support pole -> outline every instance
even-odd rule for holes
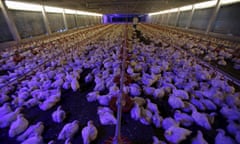
[[[192,22],[194,11],[195,13],[195,7],[193,5],[192,9],[189,19],[189,20],[185,28],[188,29],[190,26]]]
[[[78,26],[78,21],[77,16],[78,15],[74,14],[75,26],[76,28],[80,26]]]
[[[216,19],[221,5],[220,2],[222,0],[218,0],[215,7],[210,20],[209,21],[206,31],[206,35],[207,34],[212,30],[213,26],[214,23]]]
[[[180,13],[181,12],[179,8],[178,8],[176,21],[175,22],[174,26],[176,27],[178,23],[179,19]]]
[[[63,16],[63,18],[65,30],[68,30],[68,26],[66,18],[65,9],[64,9],[62,14]]]
[[[171,13],[169,11],[167,14],[167,22],[166,24],[168,27],[169,23],[168,25]]]
[[[162,23],[160,24],[164,25],[165,17],[166,17],[164,13],[162,16],[163,18],[162,19]]]
[[[10,16],[8,12],[7,6],[5,4],[4,0],[0,0],[0,8],[2,9],[3,15],[5,19],[9,29],[12,35],[14,40],[18,42],[22,39],[21,38],[19,34],[16,26],[14,22],[13,21],[13,20]]]
[[[44,5],[42,5],[42,13],[45,27],[47,31],[48,35],[50,35],[52,33],[50,28],[48,19],[46,13]]]
[[[159,24],[162,25],[163,19],[163,15],[161,14],[160,13],[161,19]]]

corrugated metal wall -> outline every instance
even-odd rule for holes
[[[1,9],[0,10],[0,42],[8,41],[12,41],[13,39],[13,38],[10,31],[8,26],[4,18],[4,16]]]
[[[84,16],[82,15],[77,15],[76,18],[78,28],[80,26],[84,26],[85,24],[84,20]]]
[[[160,24],[167,25],[168,15],[169,14],[164,14],[166,15],[163,15],[162,23]]]
[[[214,8],[209,8],[205,9],[199,9],[195,10],[192,18],[192,22],[190,26],[190,28],[196,29],[199,30],[205,30],[207,27],[209,21],[212,15]]]
[[[42,35],[46,33],[46,29],[44,25],[43,17],[41,12],[23,11],[18,11],[13,10],[9,11],[10,14],[13,19],[14,23],[15,23],[18,30],[19,34],[21,38],[25,38]]]
[[[54,13],[47,13],[47,15],[51,31],[54,32],[55,32],[65,29],[64,25],[63,16],[62,14]]]
[[[189,21],[190,15],[191,15],[191,11],[184,11],[180,13],[178,23],[177,21],[177,26],[182,27],[186,27]]]
[[[77,26],[76,24],[76,20],[74,15],[66,14],[66,18],[69,30],[70,29],[71,29]]]
[[[162,15],[159,15],[158,17],[157,24],[161,24],[162,20]]]
[[[240,3],[235,4],[230,5],[222,6],[220,10],[216,20],[214,24],[213,30],[212,30],[213,32],[225,34],[232,35],[240,36]]]
[[[183,11],[179,10],[178,12],[175,12],[156,15],[150,16],[150,22],[155,24],[173,26],[179,27],[184,28],[198,30],[201,32],[207,32],[221,34],[225,34],[231,36],[240,36],[240,2],[235,2],[237,3],[227,4],[222,4],[221,6],[221,2],[218,8],[218,6],[213,6],[209,8],[202,8],[196,7],[196,9],[194,10],[189,10]],[[178,17],[178,13],[179,12],[179,15]],[[216,11],[217,13],[214,12]],[[216,13],[216,18],[215,16]]]
[[[177,18],[177,12],[173,12],[175,13],[171,13],[168,20],[168,25],[173,26],[175,25]]]
[[[46,19],[48,22],[48,26],[45,22],[44,13],[41,11],[35,11],[15,10],[9,9],[3,5],[2,4],[0,7],[0,47],[6,47],[10,44],[15,42],[14,41],[18,39],[18,34],[14,34],[17,38],[15,39],[14,40],[13,34],[15,30],[15,28],[13,28],[13,33],[11,32],[7,22],[6,19],[10,19],[10,24],[12,24],[16,26],[17,33],[19,34],[20,38],[20,40],[37,36],[40,36],[48,34],[47,28],[49,25],[50,34],[56,32],[61,32],[66,30],[66,28],[70,29],[87,26],[99,24],[103,21],[101,21],[102,17],[100,16],[91,16],[87,15],[69,14],[65,13],[66,22],[66,26],[65,27],[64,20],[64,14],[62,13],[58,13],[46,12]],[[4,17],[3,12],[6,8],[7,18]],[[10,41],[10,43],[4,43],[7,42]],[[3,6],[4,9],[2,9],[2,6]]]

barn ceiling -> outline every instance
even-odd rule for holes
[[[201,2],[207,0],[15,0],[17,1],[21,1],[33,3],[43,4],[51,6],[55,6],[64,8],[80,10],[99,13],[106,14],[112,14],[116,13],[121,14],[128,14],[126,13],[133,14],[144,14],[148,13],[153,12],[174,8],[190,4]]]

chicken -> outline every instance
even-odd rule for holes
[[[98,132],[96,127],[93,125],[93,121],[90,120],[90,122],[89,120],[87,126],[82,129],[82,132],[83,144],[90,144],[90,142],[94,141],[97,137]]]
[[[72,121],[74,122],[68,123],[65,125],[64,126],[60,132],[58,136],[58,140],[65,140],[69,138],[70,138],[70,139],[74,137],[74,136],[77,132],[79,129],[79,122],[76,120]]]

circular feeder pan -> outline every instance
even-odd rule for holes
[[[118,144],[132,144],[130,140],[126,137],[121,136],[120,140],[119,140]],[[108,139],[103,143],[106,144],[112,144],[113,142],[114,137],[113,139],[113,137],[109,137],[109,139]]]
[[[133,79],[131,78],[132,77],[127,74],[125,74],[125,80],[124,84],[127,85],[128,85],[133,82]]]
[[[124,100],[124,97],[126,102],[124,106],[122,106],[122,112],[126,113],[130,111],[133,105],[133,101],[131,100],[129,96],[125,95],[123,97]],[[118,97],[112,97],[109,103],[111,109],[115,112],[117,112],[117,101]]]
[[[114,78],[113,82],[119,85],[120,83],[120,77],[121,79],[120,75],[116,75]]]

